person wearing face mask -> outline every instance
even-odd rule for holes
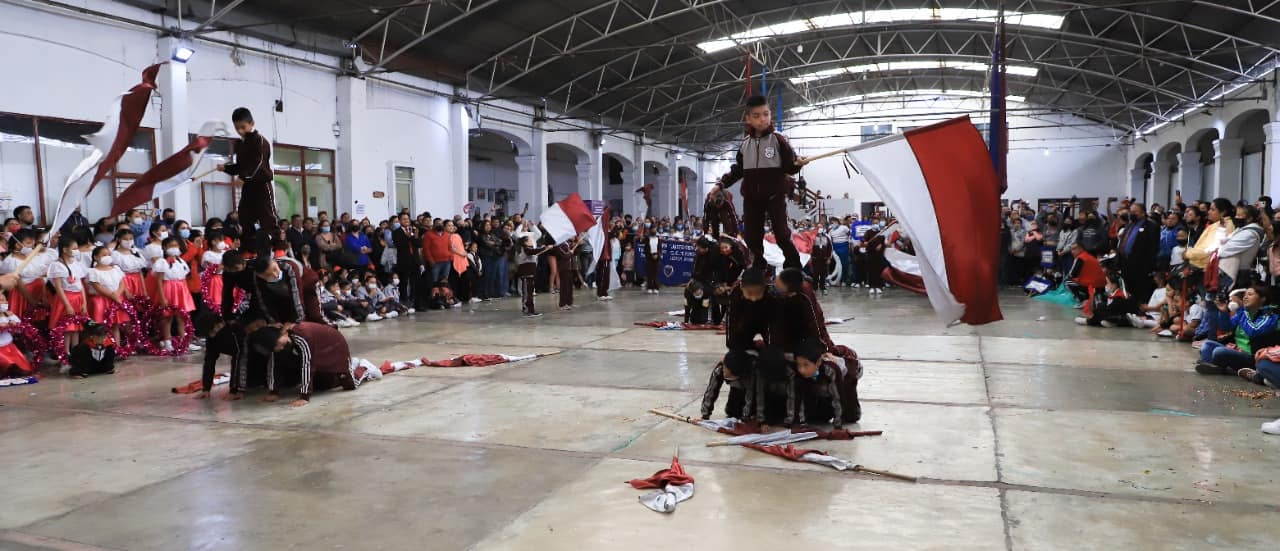
[[[1231,235],[1235,233],[1236,228],[1231,216],[1235,213],[1235,208],[1231,201],[1225,198],[1216,198],[1211,202],[1208,210],[1207,219],[1209,223],[1201,232],[1199,239],[1194,240],[1195,245],[1185,250],[1184,257],[1192,267],[1199,269],[1205,269],[1214,253],[1218,251]]]
[[[828,235],[825,227],[819,226],[813,238],[811,249],[810,270],[819,290],[823,295],[827,295],[827,285],[830,268],[830,262],[834,252],[833,242]]]
[[[142,212],[137,209],[128,210],[127,219],[131,231],[134,236],[147,236],[151,234],[152,222],[150,218],[144,216]]]
[[[1122,276],[1128,291],[1137,303],[1146,303],[1155,289],[1154,281],[1151,274],[1155,271],[1157,257],[1160,246],[1160,230],[1146,215],[1145,206],[1141,203],[1135,202],[1130,205],[1128,215],[1129,223],[1121,234],[1118,249]]]
[[[429,268],[428,272],[430,276],[424,288],[429,288],[442,281],[447,281],[452,263],[452,255],[450,251],[450,236],[445,232],[444,223],[434,223],[431,229],[424,234],[422,248],[422,255]]]
[[[175,307],[189,314],[195,311],[196,304],[187,284],[187,277],[191,274],[191,269],[187,262],[181,258],[180,240],[175,237],[167,237],[162,244],[164,252],[163,258],[156,259],[152,264],[152,274],[160,279],[160,289],[155,300],[162,307]],[[163,350],[173,352],[174,348],[172,340],[175,315],[169,314],[160,316],[160,345]],[[186,337],[185,323],[178,323],[176,336],[181,339]],[[201,350],[198,346],[191,344],[186,352]]]
[[[208,247],[201,257],[200,262],[202,277],[202,288],[207,286],[208,290],[202,297],[205,306],[216,313],[221,313],[221,301],[224,285],[222,260],[227,248],[226,242],[220,232],[210,231],[208,235]]]
[[[648,231],[652,223],[646,222],[646,231],[641,240],[642,248],[644,252],[646,294],[660,294],[660,289],[659,275],[661,270],[661,262],[662,242],[657,233]]]
[[[373,251],[371,243],[368,236],[359,225],[353,224],[350,231],[344,240],[344,244],[347,256],[354,261],[344,267],[351,270],[359,276],[363,275],[370,265],[370,255]]]
[[[113,253],[105,246],[99,246],[92,251],[93,265],[86,278],[88,284],[90,317],[97,323],[110,326],[115,342],[121,342],[120,325],[130,322],[129,316],[123,312],[118,312],[113,319],[107,319],[106,312],[111,306],[121,304],[130,298],[129,290],[124,282],[125,274],[119,267],[114,265]]]
[[[344,247],[341,237],[342,233],[341,228],[337,223],[329,223],[321,226],[319,231],[315,237],[311,265],[317,269],[329,270],[338,265],[337,259]]]
[[[178,238],[181,251],[181,257],[191,269],[187,279],[188,288],[198,306],[204,305],[204,299],[201,295],[201,268],[203,254],[207,248],[207,243],[200,232],[192,229],[189,223],[184,220],[178,220],[171,225],[174,236]]]
[[[1170,266],[1174,248],[1177,246],[1177,236],[1180,231],[1186,231],[1181,222],[1181,216],[1176,213],[1170,213],[1164,216],[1160,233],[1159,248],[1157,256],[1157,267],[1166,267]]]
[[[1222,275],[1230,279],[1231,283],[1229,287],[1224,280],[1221,288],[1240,289],[1252,285],[1256,276],[1254,269],[1254,262],[1263,242],[1271,237],[1262,223],[1261,211],[1253,205],[1238,206],[1233,223],[1237,228],[1219,248],[1219,268]]]
[[[23,229],[16,233],[17,246],[0,264],[0,274],[14,274],[27,257],[35,256],[17,276],[16,284],[9,290],[8,299],[10,311],[19,316],[23,316],[30,307],[36,305],[47,304],[46,276],[50,265],[58,259],[56,251],[47,248],[37,255],[35,251],[38,234],[35,230]]]
[[[79,244],[69,237],[61,237],[57,243],[58,260],[49,265],[46,277],[54,290],[54,294],[50,301],[49,328],[59,327],[59,322],[65,317],[88,315],[88,304],[84,295],[84,278],[89,274],[85,266],[73,258]],[[65,346],[68,353],[78,342],[79,333],[83,327],[78,323],[72,323],[66,326]]]
[[[1076,218],[1067,215],[1063,220],[1056,248],[1056,256],[1058,259],[1058,271],[1065,273],[1071,264],[1073,259],[1071,252],[1073,247],[1079,240],[1079,225]]]
[[[128,230],[122,230],[117,233],[115,239],[115,246],[112,252],[113,264],[124,272],[124,284],[132,297],[147,296],[147,288],[142,273],[149,265],[148,261],[144,258],[135,247],[134,235]]]

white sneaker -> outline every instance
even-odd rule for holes
[[[477,297],[472,297],[469,302],[473,304],[483,302],[483,300]]]
[[[1111,322],[1107,320],[1100,321],[1100,325],[1105,328],[1112,328],[1116,327],[1116,324]]]
[[[161,349],[167,352],[175,351],[171,341],[166,340],[160,343]]]
[[[1074,321],[1077,325],[1083,325],[1081,326],[1087,325],[1087,319],[1083,317],[1076,317],[1075,316]]]
[[[204,349],[200,346],[194,343],[193,343],[188,346],[188,351],[191,352],[198,352],[203,350]]]
[[[871,288],[869,288],[868,291],[868,295],[874,295],[875,293],[875,289]]]
[[[367,315],[366,321],[373,322],[381,321],[384,318],[375,313],[374,313]]]
[[[1126,314],[1126,318],[1133,327],[1138,328],[1142,328],[1145,324],[1145,320],[1139,315],[1130,313],[1131,314]]]
[[[394,319],[399,317],[399,313],[395,311],[389,311],[385,316],[386,319]]]
[[[416,314],[416,309],[414,308],[409,308],[407,311],[408,314]]]
[[[1174,337],[1174,333],[1170,330],[1166,329],[1161,331],[1157,334],[1160,337],[1165,337],[1170,338]]]
[[[462,306],[461,302],[456,302],[458,303],[454,303],[451,307],[457,309],[457,308],[461,308]]]
[[[1280,435],[1280,419],[1269,422],[1264,423],[1260,426],[1263,433],[1274,435]]]

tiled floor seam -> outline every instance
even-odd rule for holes
[[[182,423],[227,426],[267,431],[324,436],[337,436],[363,438],[391,442],[407,442],[423,444],[437,444],[484,449],[520,451],[534,451],[558,456],[585,459],[603,459],[610,458],[659,463],[664,463],[663,458],[616,453],[542,448],[495,443],[452,440],[431,437],[384,435],[303,427],[286,427],[207,420],[177,419],[169,417],[86,410],[70,410],[40,406],[16,406],[40,409],[56,409],[73,413],[140,418]],[[1248,512],[1274,512],[1276,505],[1233,502],[1215,502],[1189,498],[1171,498],[1048,487],[1010,484],[993,481],[921,478],[920,484],[979,488],[1089,497],[1103,499],[1199,506],[1222,507]],[[873,475],[853,474],[834,471],[814,471],[777,467],[716,462],[687,459],[681,462],[689,466],[703,466],[716,468],[760,470],[781,473],[831,477],[852,477],[889,482]],[[203,471],[207,466],[177,475]],[[58,515],[36,522],[41,522],[62,516]],[[108,499],[134,493],[132,492],[106,498]],[[241,455],[236,455],[224,460],[231,460]]]
[[[993,439],[993,450],[997,481],[1003,483],[1002,460],[999,436],[997,429],[993,402],[991,397],[990,380],[987,371],[987,366],[983,352],[983,336],[977,336],[977,349],[987,402],[987,417],[991,427]],[[1005,548],[1009,551],[1013,551],[1012,522],[1009,513],[1007,489],[1002,487],[998,490],[1002,524],[1005,540]]]
[[[120,549],[95,546],[71,540],[41,536],[11,529],[0,529],[0,543],[7,542],[54,551],[125,551]]]

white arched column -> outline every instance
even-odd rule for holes
[[[1231,197],[1236,197],[1240,194],[1242,178],[1241,151],[1243,144],[1243,140],[1236,138],[1214,140],[1215,154],[1215,180],[1212,190],[1212,197],[1226,196]]]
[[[1202,155],[1198,152],[1192,151],[1176,155],[1179,166],[1178,176],[1180,181],[1178,187],[1184,202],[1189,203],[1203,198],[1203,190],[1202,173],[1200,159]]]
[[[1264,181],[1264,188],[1267,194],[1274,198],[1280,196],[1280,122],[1273,122],[1263,126],[1266,137],[1264,162],[1265,166]]]
[[[547,148],[545,140],[543,129],[533,129],[532,134],[531,154],[517,156],[516,161],[518,169],[518,192],[520,205],[512,211],[517,212],[528,204],[527,218],[533,220],[539,220],[542,212],[547,206],[548,197],[547,174]]]

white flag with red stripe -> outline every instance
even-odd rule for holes
[[[543,214],[540,221],[543,227],[554,240],[557,245],[589,229],[596,224],[596,219],[592,214],[590,209],[576,192],[548,208]]]
[[[966,116],[895,135],[848,151],[852,162],[902,223],[914,245],[928,297],[939,317],[946,323],[984,324],[1002,319],[998,301],[999,216],[1000,212],[998,181],[981,134]]]
[[[51,227],[55,231],[62,226],[74,210],[80,206],[98,181],[104,179],[115,167],[128,148],[140,126],[150,101],[151,93],[157,88],[156,79],[161,64],[156,64],[143,69],[141,82],[116,98],[109,109],[101,129],[94,134],[83,136],[94,150],[72,171],[64,185]],[[96,165],[96,171],[90,179],[86,177]]]
[[[226,136],[230,133],[225,123],[218,121],[209,121],[202,126],[197,135],[188,145],[173,155],[163,160],[138,178],[115,199],[110,216],[116,216],[151,200],[158,198],[192,181],[200,167],[206,149],[216,136]],[[209,171],[213,171],[214,166],[206,166]]]

